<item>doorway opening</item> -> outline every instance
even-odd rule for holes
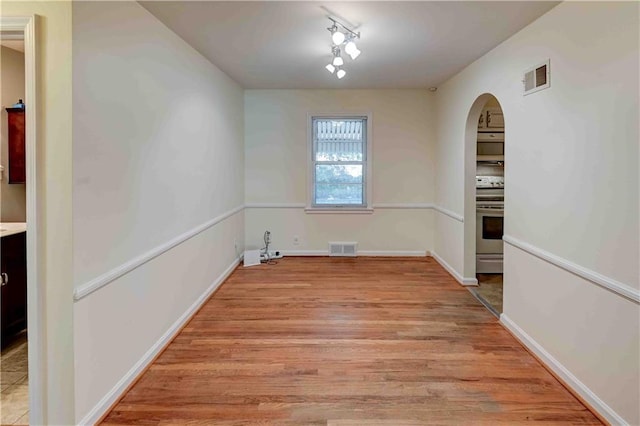
[[[2,149],[0,153],[0,196],[2,201],[0,210],[2,301],[1,311],[2,323],[2,347],[0,375],[2,390],[2,424],[43,424],[44,410],[44,378],[42,337],[43,331],[43,293],[40,289],[39,268],[37,259],[38,249],[37,171],[36,122],[37,103],[36,94],[36,39],[35,16],[21,17],[4,17],[0,18],[0,39],[2,78],[0,127],[2,131]]]
[[[0,373],[2,413],[1,424],[28,424],[28,368],[26,228],[25,141],[25,71],[24,38],[22,33],[2,31],[0,35],[0,81],[1,92],[0,97],[1,142],[0,161],[0,239],[1,289],[1,350]]]
[[[470,240],[464,245],[471,249],[464,254],[470,257],[466,261],[474,272],[479,286],[470,289],[474,296],[495,315],[499,317],[503,310],[503,243],[502,238],[504,233],[505,143],[505,123],[501,105],[493,95],[485,94],[476,101],[469,118],[478,117],[472,130],[472,134],[467,134],[468,152],[473,160],[467,169],[473,174],[473,183],[467,190],[467,199],[474,208],[467,217],[474,225],[474,232],[464,235]]]

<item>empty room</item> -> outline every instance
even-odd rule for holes
[[[640,133],[640,6],[638,2],[450,1],[73,1],[2,1],[0,24],[3,66],[2,153],[2,424],[221,424],[326,425],[517,424],[526,423],[640,425]],[[5,194],[22,193],[24,215],[11,217]],[[5,333],[6,318],[18,311],[13,296],[20,295],[22,320]],[[20,57],[19,79],[3,70]],[[25,176],[17,186],[12,176],[21,164]],[[20,253],[8,241],[20,238]]]

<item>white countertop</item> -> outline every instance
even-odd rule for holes
[[[26,232],[26,222],[5,222],[0,224],[0,237],[3,237],[24,232]]]

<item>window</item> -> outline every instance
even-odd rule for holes
[[[367,126],[368,118],[360,116],[343,117],[312,117],[311,122],[312,133],[311,166],[312,181],[311,196],[311,208],[367,208],[367,202],[367,159]]]

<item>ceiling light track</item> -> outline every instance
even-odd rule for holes
[[[327,28],[331,31],[335,26],[335,30],[339,26],[345,31],[354,37],[359,39],[361,34],[360,32],[356,32],[348,27],[348,26],[342,23],[336,19],[332,17],[328,17],[329,20],[333,23],[332,27]]]
[[[332,24],[327,29],[331,34],[332,45],[331,50],[333,57],[331,62],[324,67],[332,74],[335,74],[338,79],[342,79],[346,75],[346,71],[342,68],[344,64],[344,60],[341,55],[342,50],[354,60],[362,53],[357,47],[355,41],[361,38],[361,33],[353,30],[333,17],[328,17]]]

